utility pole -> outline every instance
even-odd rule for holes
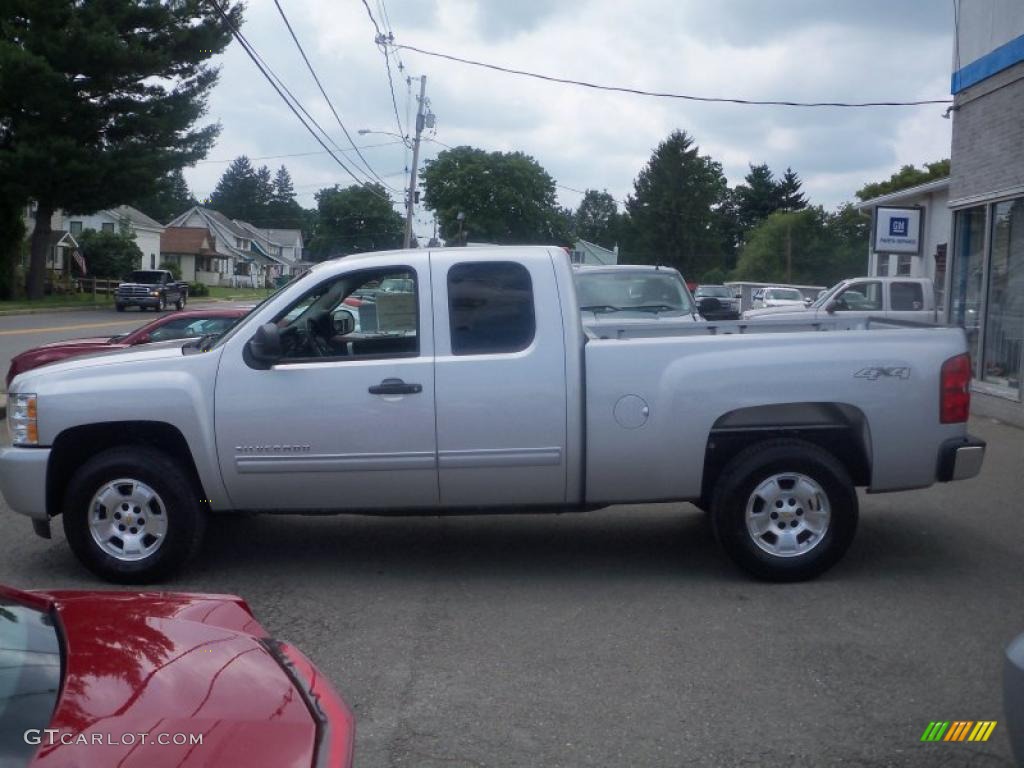
[[[421,135],[425,121],[424,109],[425,105],[425,92],[426,76],[422,75],[420,79],[420,93],[418,101],[415,136],[414,141],[412,163],[406,205],[406,220],[403,247],[407,249],[411,247],[412,233],[412,227],[419,152]]]

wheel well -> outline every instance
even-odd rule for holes
[[[184,437],[176,427],[162,422],[138,421],[96,423],[72,428],[59,433],[53,444],[47,469],[46,503],[48,515],[52,517],[60,513],[65,492],[73,474],[87,459],[109,448],[137,445],[149,446],[164,452],[175,460],[188,472],[201,498],[205,498],[194,460]]]
[[[850,405],[831,403],[789,403],[737,409],[722,416],[713,424],[706,448],[702,485],[702,502],[706,503],[721,470],[739,453],[754,443],[781,437],[799,438],[827,450],[843,464],[856,486],[867,486],[871,483],[870,437],[866,418],[860,410]]]

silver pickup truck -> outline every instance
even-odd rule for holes
[[[967,435],[970,369],[963,330],[866,320],[842,325],[821,321],[692,323],[669,333],[651,323],[602,340],[582,329],[571,264],[562,249],[551,247],[470,248],[364,254],[323,263],[277,292],[220,339],[165,343],[41,367],[13,379],[7,420],[13,445],[0,450],[0,486],[10,508],[31,517],[37,533],[48,537],[51,518],[60,514],[70,547],[88,568],[112,581],[151,581],[167,577],[196,550],[209,514],[233,512],[449,513],[586,510],[619,503],[690,501],[707,511],[717,539],[735,562],[760,579],[793,580],[817,576],[841,558],[855,534],[859,486],[873,492],[904,490],[974,476],[983,461],[984,443]],[[377,312],[373,331],[358,330],[344,300],[357,292]],[[381,284],[410,279],[412,291],[383,292]]]

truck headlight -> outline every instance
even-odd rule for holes
[[[150,291],[150,296],[154,297],[158,297],[160,295],[159,292],[160,291]]]
[[[33,394],[14,393],[8,396],[7,416],[8,430],[13,445],[20,446],[34,446],[39,444],[37,413],[37,396]]]

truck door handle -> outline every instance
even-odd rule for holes
[[[368,390],[371,394],[380,395],[389,395],[416,394],[422,392],[422,385],[417,383],[405,383],[401,378],[387,378],[377,385],[370,386]]]

